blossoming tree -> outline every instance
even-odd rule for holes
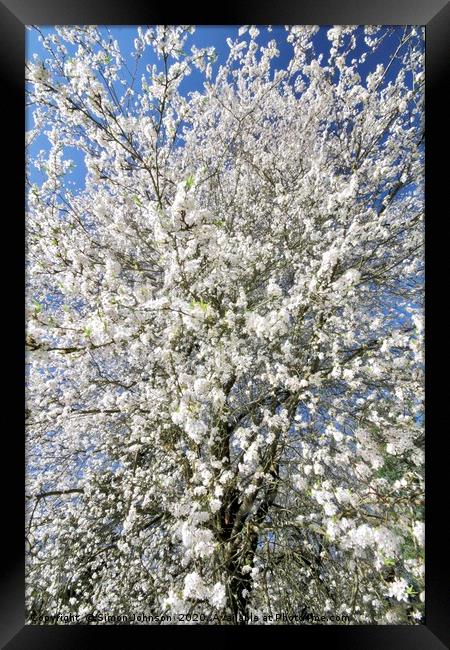
[[[350,616],[353,623],[413,623],[421,620],[423,604],[422,240],[423,236],[423,37],[421,29],[381,27],[286,27],[292,57],[286,69],[276,70],[277,40],[261,46],[258,28],[242,28],[229,45],[229,58],[217,70],[213,48],[188,47],[194,30],[185,26],[137,28],[131,69],[110,29],[87,26],[58,27],[41,38],[48,55],[27,62],[28,96],[34,119],[26,144],[45,133],[50,145],[27,161],[42,173],[42,183],[27,182],[27,615],[77,613],[82,623],[90,613],[187,616],[189,622],[244,624],[265,613]],[[70,186],[70,151],[83,155],[86,172],[83,186]],[[204,84],[188,95],[179,87],[194,68],[203,74]],[[328,38],[327,55],[317,53],[317,36]],[[145,66],[149,51],[157,63]]]

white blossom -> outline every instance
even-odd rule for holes
[[[424,584],[422,501],[424,488],[423,419],[424,328],[423,305],[423,28],[389,26],[237,26],[224,36],[225,50],[189,25],[140,25],[125,34],[114,26],[70,25],[35,29],[40,45],[26,65],[28,107],[26,219],[27,479],[27,614],[78,614],[83,625],[93,611],[127,614],[161,612],[198,615],[227,614],[232,625],[256,612],[288,612],[296,602],[315,612],[351,613],[360,624],[421,622]],[[393,571],[396,580],[388,585],[384,574]]]

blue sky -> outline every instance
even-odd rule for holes
[[[213,67],[213,77],[219,66],[225,62],[228,54],[227,38],[238,39],[238,26],[198,26],[194,34],[187,39],[186,46],[188,50],[193,44],[199,48],[214,46],[217,54],[217,60]],[[257,41],[264,46],[272,39],[276,40],[280,54],[273,62],[272,71],[286,68],[292,55],[292,46],[286,42],[286,31],[284,26],[273,26],[270,32],[266,26],[258,26],[260,33]],[[368,57],[365,63],[359,66],[359,70],[363,83],[368,74],[373,71],[379,63],[387,64],[398,43],[399,38],[403,31],[404,26],[397,26],[392,34],[386,37],[376,52]],[[113,36],[117,40],[128,67],[134,70],[135,60],[132,55],[137,26],[107,26]],[[73,189],[82,189],[84,185],[85,168],[82,154],[74,149],[67,149],[67,156],[74,161],[75,167],[70,174],[70,184]],[[35,54],[41,59],[45,59],[48,55],[39,40],[39,32],[32,28],[26,32],[26,59],[31,60]],[[323,55],[324,63],[328,59],[330,46],[327,36],[327,32],[331,25],[322,25],[313,39],[316,55]],[[186,95],[193,91],[201,91],[203,84],[203,74],[194,68],[191,74],[183,80],[179,90]],[[148,64],[159,64],[156,57],[148,47],[139,64],[137,77],[138,81]],[[30,158],[34,158],[40,150],[48,150],[48,141],[43,133],[33,143],[29,149]],[[394,63],[386,75],[383,85],[389,83],[398,73],[400,63]],[[44,176],[32,167],[29,171],[31,182],[41,184]],[[28,107],[26,113],[26,128],[30,129],[33,123],[31,118],[33,107]],[[38,29],[45,35],[54,31],[54,26],[39,26]],[[355,58],[360,56],[363,50],[360,43],[355,50]],[[76,47],[67,43],[68,50],[74,52]],[[127,87],[121,87],[119,92],[124,92]],[[99,27],[106,32],[107,27]]]

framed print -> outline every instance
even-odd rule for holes
[[[21,289],[25,294],[25,428],[9,426],[4,456],[11,470],[4,495],[7,551],[2,571],[2,640],[5,648],[90,646],[96,635],[137,634],[141,642],[167,643],[181,632],[188,641],[234,638],[236,628],[245,635],[288,634],[342,648],[444,648],[449,642],[444,530],[445,458],[439,446],[444,428],[442,317],[432,290],[445,275],[440,195],[446,186],[437,156],[446,134],[444,83],[450,9],[438,0],[430,3],[310,4],[281,3],[275,7],[248,6],[218,15],[188,11],[166,13],[136,4],[1,3],[4,105],[7,110],[6,185],[17,240],[25,242],[23,282],[4,303],[19,314]],[[16,364],[7,379],[16,397],[22,380]],[[19,325],[7,342],[23,335]]]

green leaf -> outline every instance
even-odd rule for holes
[[[402,477],[404,473],[404,463],[401,458],[395,457],[396,456],[387,455],[384,459],[384,463],[382,467],[377,471],[377,476],[385,479],[392,483]]]
[[[408,535],[404,540],[401,545],[401,551],[403,559],[416,559],[418,554],[415,543],[412,537]]]
[[[139,207],[142,207],[142,202],[140,200],[137,196],[133,196],[133,200],[135,204]]]
[[[83,332],[86,337],[90,337],[92,333],[92,329],[90,327],[86,327],[83,331]]]
[[[201,298],[202,299],[198,300],[193,299],[190,304],[192,309],[199,308],[203,311],[206,312],[207,309],[209,305],[210,304],[206,302]]]
[[[41,312],[43,308],[42,304],[37,301],[34,300],[33,302],[35,309],[35,313],[37,314]]]
[[[194,177],[195,176],[191,175],[186,179],[186,189],[189,190],[191,189],[194,183]]]

